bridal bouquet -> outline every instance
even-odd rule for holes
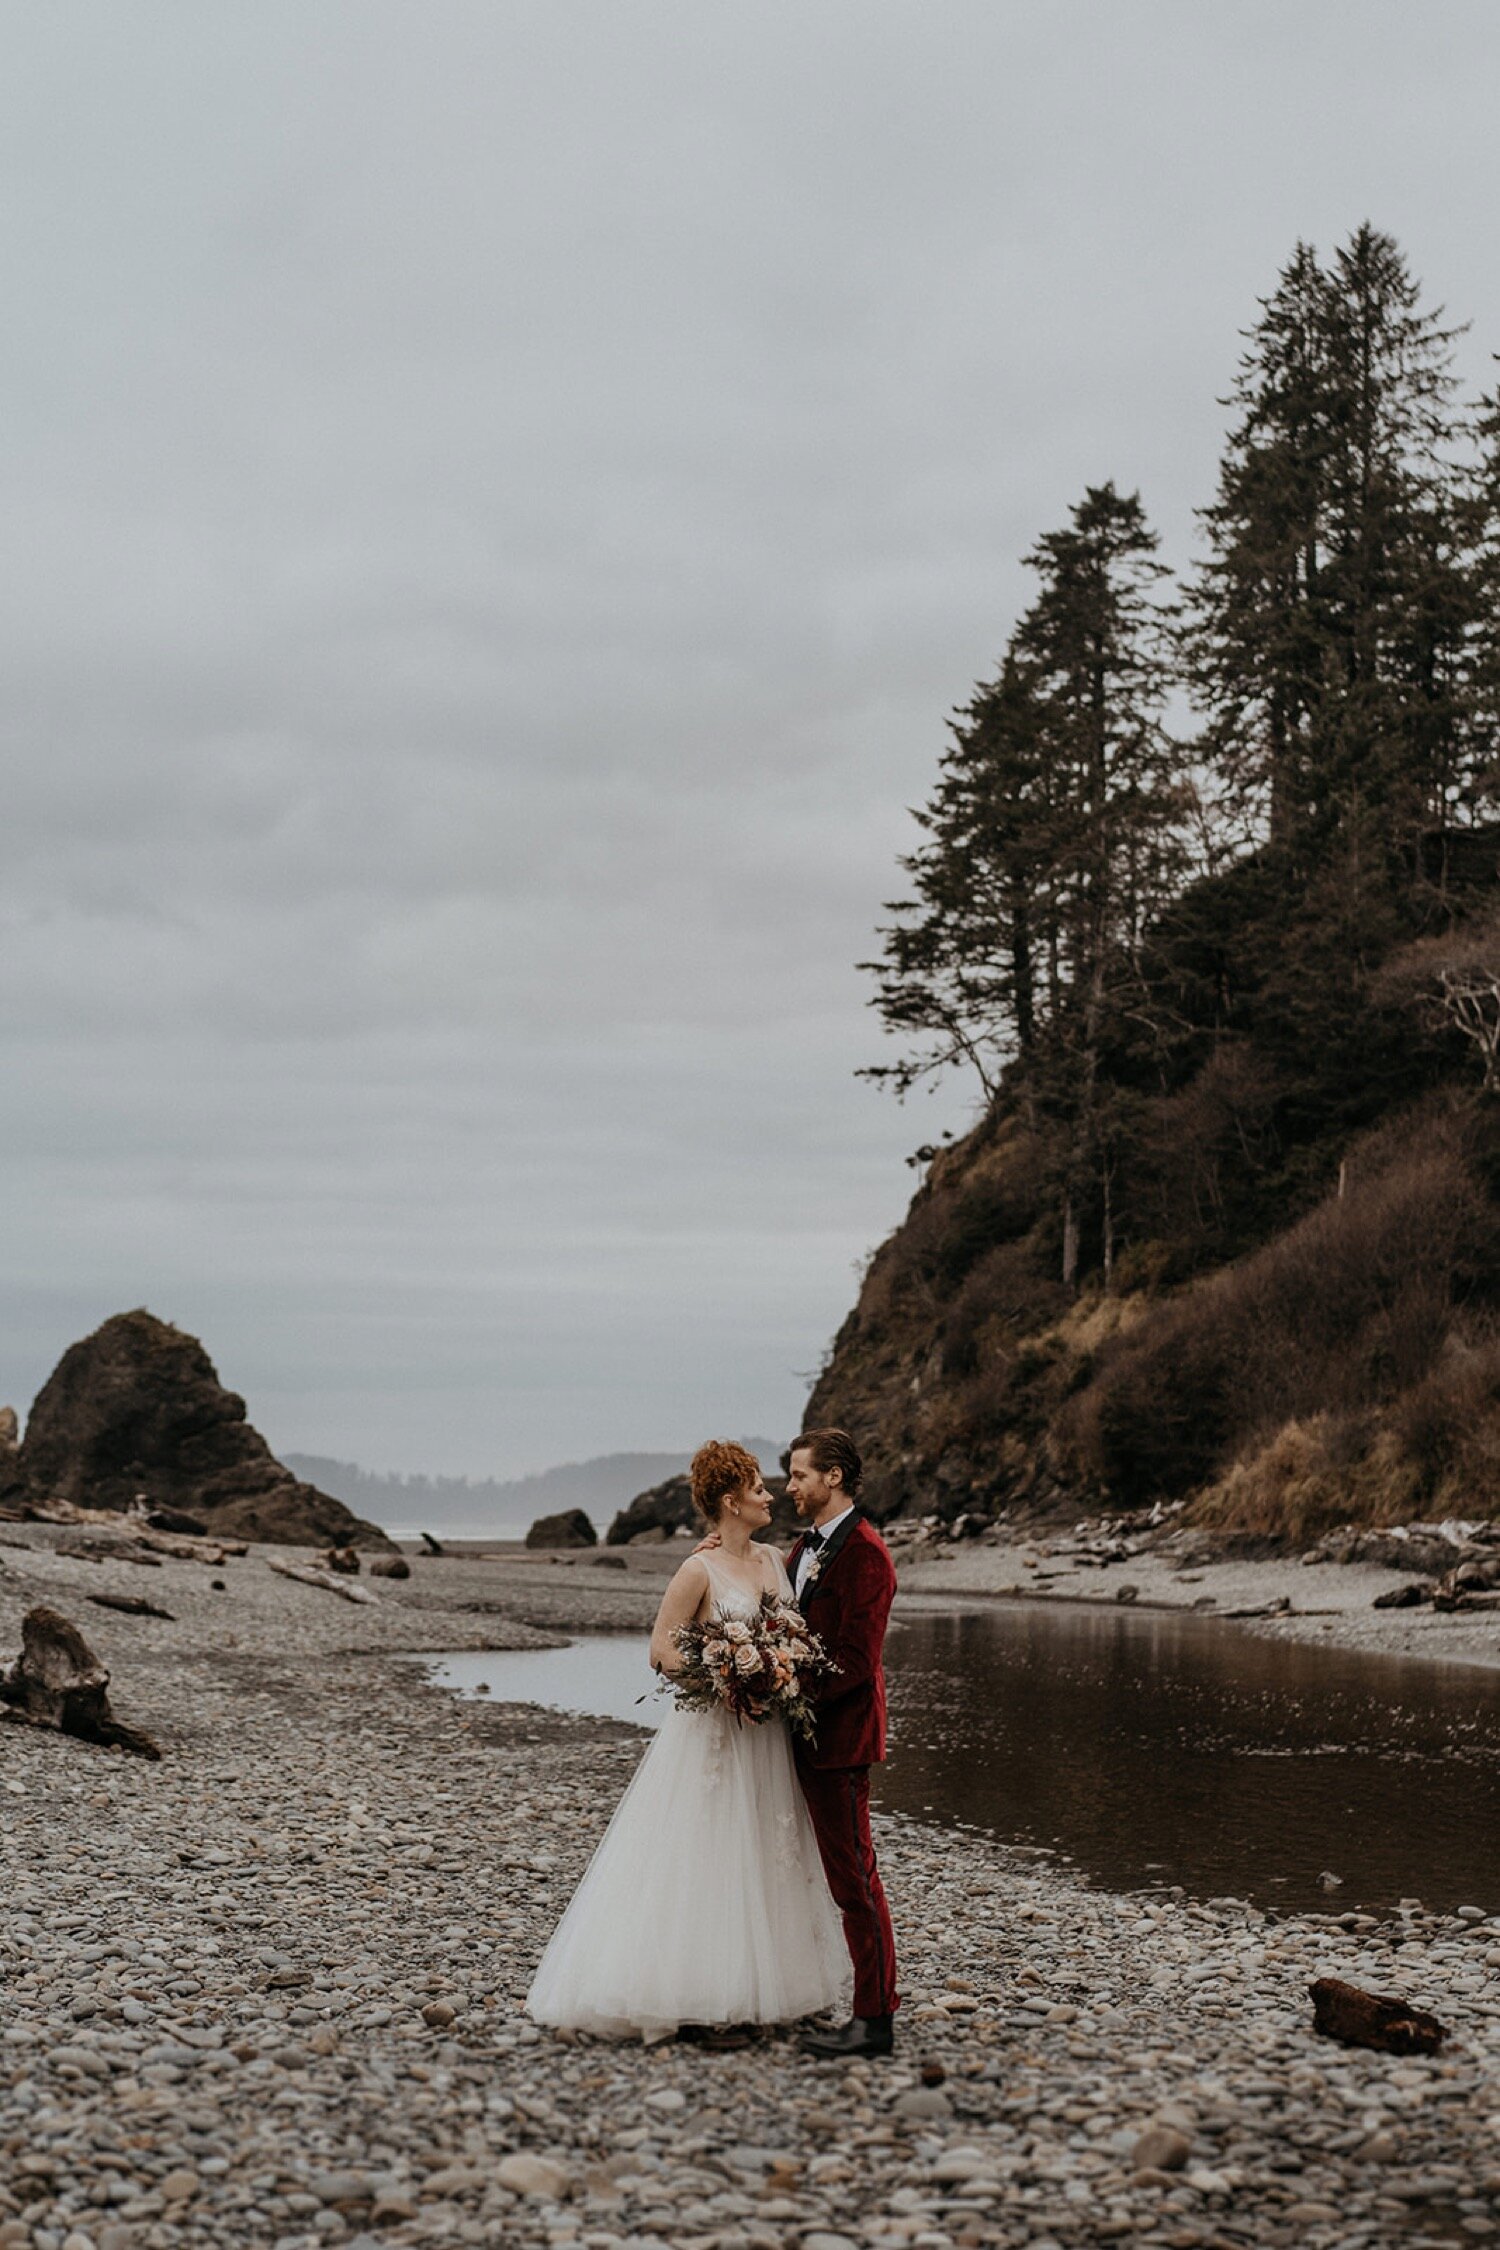
[[[677,1704],[691,1710],[728,1709],[740,1723],[758,1724],[781,1717],[797,1732],[811,1739],[816,1719],[806,1691],[815,1680],[837,1669],[795,1605],[767,1592],[754,1619],[716,1613],[679,1629],[674,1637],[685,1662],[668,1683]]]

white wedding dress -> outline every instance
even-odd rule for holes
[[[691,1712],[669,1707],[542,1958],[525,2005],[537,2023],[651,2041],[671,2036],[681,2026],[785,2022],[833,2006],[847,2011],[850,1969],[838,1914],[828,1890],[809,1816],[796,1778],[789,1731],[782,1721],[740,1726],[727,1712]],[[715,1609],[729,1615],[752,1616],[756,1602],[705,1552]],[[774,1556],[779,1590],[792,1598],[783,1564]]]

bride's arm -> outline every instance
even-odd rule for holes
[[[665,1591],[651,1635],[650,1658],[653,1669],[670,1676],[681,1668],[682,1659],[674,1638],[676,1630],[692,1621],[700,1609],[709,1586],[709,1572],[700,1557],[695,1553],[684,1561]]]

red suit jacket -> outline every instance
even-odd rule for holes
[[[798,1762],[817,1769],[864,1767],[884,1760],[886,1744],[886,1694],[881,1659],[886,1626],[897,1582],[891,1555],[872,1525],[857,1510],[840,1524],[819,1557],[818,1575],[803,1587],[799,1606],[839,1669],[810,1692],[816,1712],[816,1735],[813,1743],[797,1740]],[[805,1541],[800,1537],[791,1550],[787,1568],[793,1579]]]

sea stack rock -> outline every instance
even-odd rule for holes
[[[572,1549],[592,1547],[597,1544],[597,1535],[589,1516],[580,1508],[573,1508],[536,1520],[527,1533],[525,1543],[527,1549]]]
[[[670,1478],[638,1495],[612,1519],[605,1542],[612,1547],[628,1545],[645,1533],[668,1539],[679,1532],[701,1533],[705,1528],[693,1509],[689,1476],[683,1474]],[[786,1494],[785,1479],[771,1475],[764,1480],[774,1503],[772,1522],[763,1536],[782,1541],[795,1537],[799,1527],[794,1506]]]
[[[643,1532],[671,1535],[680,1529],[686,1531],[697,1522],[691,1503],[689,1478],[685,1474],[670,1478],[638,1495],[614,1517],[606,1536],[608,1546],[625,1546]]]
[[[223,1388],[202,1343],[145,1310],[115,1316],[67,1351],[33,1403],[16,1463],[32,1498],[61,1499],[82,1506],[126,1511],[134,1504],[187,1511],[219,1535],[290,1544],[390,1549],[385,1533],[354,1516],[342,1503],[293,1477],[247,1420],[244,1399]]]

